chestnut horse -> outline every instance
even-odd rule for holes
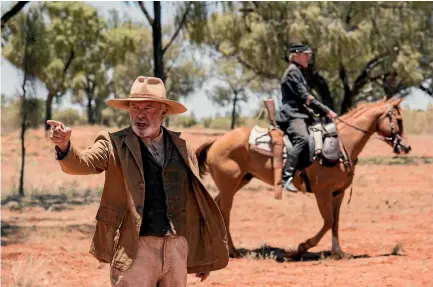
[[[249,148],[248,140],[251,129],[245,127],[232,130],[216,140],[202,144],[196,151],[200,169],[201,177],[209,171],[219,191],[218,195],[215,199],[219,206],[226,224],[230,257],[240,257],[240,253],[236,249],[233,243],[229,229],[230,223],[230,213],[235,193],[244,186],[254,177],[264,182],[272,185],[274,181],[273,175],[272,158],[257,152]],[[358,156],[372,135],[379,138],[391,145],[395,153],[403,152],[408,153],[411,148],[403,144],[404,131],[402,114],[399,107],[401,99],[393,99],[387,100],[385,99],[379,102],[363,104],[337,119],[336,125],[341,145],[346,151],[352,162],[356,162]],[[354,166],[349,167],[341,162],[331,167],[322,166],[316,160],[302,171],[310,180],[310,189],[315,195],[320,212],[324,221],[323,226],[315,236],[298,245],[296,256],[300,256],[309,249],[317,245],[328,230],[332,228],[332,253],[340,257],[344,257],[344,253],[340,246],[338,230],[340,208],[346,189],[352,184]],[[298,170],[294,183],[298,190],[302,190],[304,186]]]

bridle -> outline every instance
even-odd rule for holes
[[[407,153],[411,150],[411,145],[407,146],[402,143],[402,139],[400,135],[395,132],[395,126],[393,122],[393,111],[395,108],[399,112],[396,106],[392,109],[387,103],[387,112],[385,116],[379,121],[375,124],[377,125],[376,130],[378,131],[380,126],[387,117],[390,122],[390,127],[391,135],[388,137],[381,135],[374,135],[374,132],[368,131],[351,124],[345,121],[338,117],[336,119],[348,126],[354,129],[362,132],[368,134],[373,135],[378,139],[383,141],[387,143],[392,143],[393,148],[393,152],[399,154],[402,150]],[[346,160],[349,164],[350,167],[349,174],[353,176],[353,172],[354,168],[352,161],[349,154],[347,152],[340,136],[338,136],[341,143],[346,154]],[[397,117],[397,122],[399,126],[399,130],[402,131],[402,120]],[[349,204],[352,196],[353,186],[351,188],[350,197],[348,203]],[[336,124],[334,119],[335,126]],[[337,127],[336,129],[338,134]]]
[[[386,116],[379,121],[377,121],[377,129],[378,131],[380,126],[387,117],[390,122],[390,127],[391,135],[388,137],[381,135],[375,135],[375,138],[383,141],[387,143],[391,143],[393,147],[393,152],[399,155],[402,150],[406,153],[411,150],[411,145],[407,146],[402,143],[402,137],[395,132],[395,126],[393,122],[393,110],[398,108],[397,107],[391,108],[389,104],[387,104],[387,111]],[[348,126],[352,128],[367,134],[373,135],[375,132],[368,131],[351,124],[343,120],[338,116],[336,119]],[[397,122],[399,126],[399,130],[402,131],[402,120],[397,117]]]

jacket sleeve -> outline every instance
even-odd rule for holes
[[[317,113],[321,115],[319,116],[326,117],[330,110],[328,107],[317,100],[315,99],[314,99],[310,101],[309,107],[310,107]]]
[[[68,174],[76,175],[99,174],[107,169],[112,148],[108,132],[100,132],[96,137],[93,145],[85,150],[80,151],[70,144],[68,152],[64,155],[60,154],[58,150],[56,157],[63,171]]]

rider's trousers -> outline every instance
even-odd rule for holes
[[[278,126],[287,134],[293,146],[290,152],[287,156],[287,160],[283,170],[282,178],[283,182],[288,180],[288,178],[294,176],[298,162],[299,157],[302,152],[309,152],[309,138],[308,127],[305,119],[295,118],[285,122],[277,122]]]

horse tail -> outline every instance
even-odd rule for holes
[[[207,174],[208,170],[207,163],[207,157],[208,151],[211,146],[216,140],[212,140],[212,141],[205,142],[205,143],[198,147],[196,151],[195,152],[198,162],[199,168],[199,173],[200,177],[202,177]]]

